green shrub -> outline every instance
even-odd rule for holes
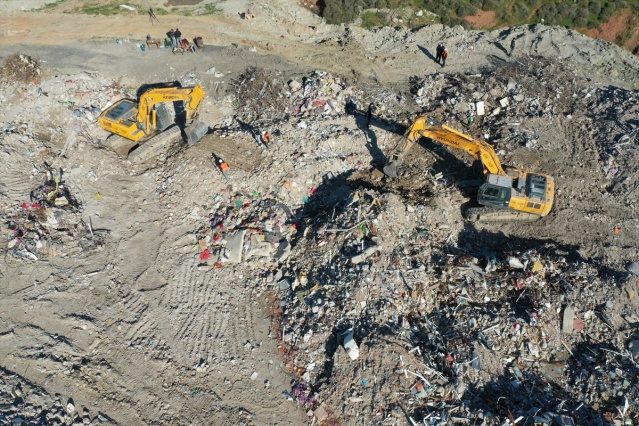
[[[368,11],[369,12],[365,12],[361,15],[362,23],[362,27],[366,29],[370,29],[376,27],[383,26],[386,22],[379,13],[372,12]]]
[[[603,7],[601,2],[597,1],[591,1],[588,6],[588,10],[594,15],[598,17],[601,12],[602,8]]]
[[[530,12],[526,5],[522,3],[516,3],[513,7],[512,12],[515,17],[520,21],[526,19],[528,16]]]
[[[587,9],[580,9],[577,11],[577,15],[574,21],[575,26],[583,27],[587,25],[589,17],[589,13]]]
[[[464,2],[460,2],[457,6],[457,7],[455,11],[458,17],[461,17],[468,16],[476,14],[477,10],[478,9],[469,4]]]

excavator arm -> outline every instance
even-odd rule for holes
[[[427,137],[443,144],[465,151],[475,158],[481,160],[484,168],[485,173],[501,175],[506,175],[494,150],[489,144],[483,141],[473,139],[469,136],[459,132],[427,116],[419,116],[411,126],[406,136],[406,140],[400,153],[395,160],[388,164],[384,168],[384,172],[387,176],[397,178],[397,169],[403,162],[404,157],[416,142],[422,137]]]
[[[192,87],[180,87],[158,88],[149,90],[141,95],[138,106],[138,112],[136,118],[137,122],[143,125],[148,134],[151,130],[155,128],[155,118],[152,113],[154,105],[160,103],[180,101],[184,101],[185,108],[187,115],[187,120],[192,119],[205,95],[201,86],[197,85]]]
[[[546,216],[550,211],[554,202],[554,181],[552,176],[509,168],[507,173],[503,168],[494,149],[487,143],[473,138],[425,116],[419,116],[411,126],[406,135],[405,141],[398,154],[391,157],[391,162],[384,167],[384,173],[391,178],[397,178],[397,168],[402,162],[407,153],[421,136],[430,138],[438,142],[464,151],[482,162],[484,170],[484,176],[477,192],[477,203],[483,207],[469,208],[466,212],[466,216],[470,221],[532,220]]]

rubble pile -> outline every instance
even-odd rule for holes
[[[598,91],[582,79],[578,79],[569,65],[539,57],[523,56],[516,61],[505,63],[489,69],[482,69],[478,74],[436,74],[423,77],[414,76],[410,77],[411,89],[415,102],[423,107],[427,113],[445,111],[445,119],[457,126],[466,126],[468,113],[475,115],[485,133],[484,138],[500,147],[521,145],[531,149],[538,143],[539,135],[516,129],[526,119],[543,118],[547,120],[559,116],[570,116],[580,111],[587,111],[593,95]]]
[[[639,121],[637,117],[639,110],[639,92],[611,87],[597,89],[589,100],[587,107],[587,114],[592,121],[594,128],[593,133],[604,136],[600,138],[599,166],[601,171],[608,181],[607,190],[611,194],[624,200],[631,206],[638,201],[636,192],[637,182],[633,172],[636,163],[638,159],[635,147],[639,139]],[[601,117],[608,117],[608,120],[601,120]]]
[[[315,72],[281,88],[287,114],[279,121],[280,108],[262,111],[258,122],[225,129],[230,178],[216,173],[207,147],[223,148],[217,139],[208,141],[205,157],[193,155],[202,145],[163,154],[144,195],[132,198],[139,213],[152,206],[158,217],[150,223],[163,229],[189,222],[170,247],[151,238],[138,250],[154,260],[139,260],[118,285],[127,290],[121,306],[131,303],[130,321],[143,331],[127,333],[128,347],[143,351],[147,359],[165,359],[172,369],[206,374],[216,362],[241,365],[246,359],[231,345],[214,359],[205,349],[195,365],[180,364],[177,347],[164,325],[137,318],[164,312],[138,301],[162,291],[162,273],[179,266],[197,278],[208,273],[215,283],[230,283],[232,296],[268,294],[275,327],[271,328],[284,364],[296,380],[281,396],[306,408],[317,423],[410,424],[545,425],[600,424],[630,425],[639,423],[639,280],[639,265],[622,274],[600,258],[586,262],[575,247],[564,256],[558,242],[541,249],[539,241],[504,243],[514,228],[497,228],[498,250],[483,240],[486,235],[462,221],[459,191],[451,185],[455,175],[409,163],[398,181],[387,180],[381,171],[370,168],[389,152],[389,139],[417,113],[426,113],[491,142],[501,154],[516,149],[552,152],[563,140],[550,147],[532,125],[523,130],[522,122],[545,123],[560,117],[580,135],[604,134],[586,146],[599,163],[574,155],[588,167],[596,167],[611,184],[605,189],[614,199],[631,205],[636,198],[635,162],[639,103],[635,93],[616,88],[594,88],[574,78],[568,65],[524,56],[518,61],[474,74],[438,74],[410,78],[412,99],[386,91],[367,93],[326,72]],[[102,134],[95,121],[102,107],[121,97],[135,97],[130,90],[87,73],[30,83],[15,89],[22,97],[36,99],[40,123],[24,122],[25,108],[16,108],[5,115],[2,146],[8,156],[55,156],[67,160],[77,151],[103,152]],[[0,187],[5,202],[0,210],[6,255],[28,259],[85,254],[105,243],[105,235],[82,218],[79,188],[65,184],[62,171],[46,166],[31,173],[40,183],[18,201],[9,185]],[[78,412],[71,401],[29,402],[13,377],[2,375],[6,404],[0,406],[0,421],[97,424],[110,419]],[[214,338],[207,325],[198,332],[180,334],[180,339],[196,343]],[[275,138],[271,146],[262,146],[251,124],[265,125]],[[369,101],[379,104],[373,129],[362,124]],[[89,180],[108,179],[111,172],[95,169],[75,171]],[[188,308],[171,301],[171,309],[206,313],[214,304]],[[199,293],[187,294],[190,281],[205,289],[206,280],[184,280],[185,297],[200,299]],[[609,221],[592,203],[585,215]],[[136,234],[147,222],[122,224]],[[135,280],[151,270],[148,289]],[[234,152],[249,137],[259,144]],[[183,84],[200,82],[195,72],[183,78]],[[479,117],[476,123],[465,121],[469,112]],[[250,341],[242,344],[248,354],[254,346]],[[127,163],[124,174],[135,174]],[[542,233],[541,225],[527,234]]]
[[[116,423],[106,415],[102,413],[93,413],[86,407],[76,407],[73,400],[69,399],[63,402],[58,396],[52,397],[42,389],[3,369],[0,369],[0,423],[10,425],[32,424],[61,425],[77,424],[92,425],[112,425]]]
[[[471,254],[447,245],[445,227],[438,228],[424,216],[425,229],[409,226],[395,230],[381,225],[383,218],[402,212],[404,199],[356,190],[350,197],[334,207],[332,215],[307,213],[305,225],[298,228],[289,266],[280,269],[271,286],[281,300],[281,343],[291,370],[297,374],[306,390],[296,401],[316,411],[321,406],[320,417],[328,418],[325,407],[332,407],[336,418],[371,424],[394,424],[392,418],[406,418],[438,424],[504,424],[525,420],[539,424],[596,424],[602,416],[617,424],[634,424],[639,414],[637,378],[639,357],[637,323],[637,280],[629,276],[622,280],[602,279],[593,265],[533,251]]]
[[[290,105],[290,110],[292,114],[303,117],[308,116],[336,115],[344,112],[344,106],[348,98],[355,94],[356,88],[347,86],[343,80],[327,72],[316,71],[309,76],[303,78],[301,82],[295,79],[288,82]]]
[[[45,163],[42,170],[37,172],[45,176],[43,183],[29,193],[29,201],[24,201],[20,204],[12,204],[4,206],[0,209],[0,217],[2,221],[1,231],[7,242],[2,250],[16,258],[30,259],[36,261],[45,257],[57,257],[78,254],[79,251],[95,249],[103,244],[105,236],[103,232],[94,232],[90,224],[85,223],[81,215],[82,205],[71,193],[69,186],[64,182],[62,170],[55,170]]]
[[[412,176],[390,184],[351,154],[337,153],[343,173],[329,173],[320,142],[355,134],[340,121],[349,116],[317,104],[318,109],[298,109],[302,120],[280,123],[280,144],[262,152],[266,166],[253,169],[254,175],[221,187],[206,205],[207,218],[195,207],[188,216],[203,224],[183,250],[184,255],[197,247],[201,270],[215,268],[246,276],[249,267],[253,276],[245,285],[272,293],[274,321],[280,326],[276,336],[284,363],[298,380],[281,395],[305,407],[320,423],[338,419],[375,424],[396,424],[401,417],[433,424],[600,424],[602,418],[616,424],[635,424],[638,413],[636,384],[637,368],[637,281],[631,275],[601,275],[604,264],[582,262],[574,255],[563,257],[554,250],[481,250],[481,244],[457,243],[464,228],[460,215],[433,199],[459,196],[446,176],[406,165]],[[541,64],[539,73],[483,78],[439,74],[416,82],[415,99],[430,99],[424,110],[451,118],[464,102],[472,110],[481,99],[487,112],[492,101],[499,112],[486,116],[481,128],[510,128],[488,140],[503,148],[541,149],[534,134],[517,139],[513,122],[570,114],[588,104],[592,110],[604,89],[586,90],[571,82],[572,92],[564,94],[562,79],[550,80],[549,74],[561,74],[550,64]],[[301,105],[311,105],[332,85],[330,75],[314,73],[309,97],[301,84],[297,91]],[[398,100],[378,92],[376,96],[387,123],[406,121],[388,104]],[[560,94],[544,101],[534,89],[540,78],[548,78],[548,92]],[[273,186],[269,162],[290,171]],[[365,96],[354,89],[347,99],[364,106]],[[166,182],[167,194],[175,190],[174,184]],[[295,191],[294,181],[305,182]]]
[[[213,213],[208,222],[207,226],[196,232],[201,260],[206,261],[214,254],[216,260],[213,265],[220,268],[225,264],[247,262],[254,266],[267,267],[275,262],[284,262],[290,253],[290,245],[287,239],[292,228],[286,223],[291,214],[289,207],[270,196],[261,197],[259,193],[247,194],[228,192],[227,194],[214,196],[212,209]],[[186,246],[185,250],[190,250],[190,246]]]
[[[4,60],[4,64],[0,69],[0,77],[6,81],[14,81],[22,83],[30,82],[35,80],[36,84],[41,72],[41,67],[37,60],[27,55],[15,53]]]

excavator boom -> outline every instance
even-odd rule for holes
[[[469,136],[455,130],[426,116],[419,116],[411,126],[407,134],[405,143],[398,158],[393,162],[385,166],[384,172],[391,177],[396,177],[396,168],[402,164],[404,156],[421,137],[427,137],[443,144],[465,151],[475,158],[481,161],[486,172],[494,174],[506,175],[493,148],[486,142],[473,139]]]
[[[545,216],[550,212],[554,201],[554,179],[547,175],[532,173],[514,169],[504,170],[498,157],[493,147],[484,141],[474,139],[426,116],[420,116],[413,123],[407,133],[405,142],[399,154],[391,157],[392,161],[384,166],[384,173],[390,177],[397,178],[397,169],[402,163],[406,154],[421,137],[427,137],[442,144],[465,151],[476,159],[481,160],[484,170],[484,180],[478,191],[477,202],[484,207],[469,209],[466,217],[471,220],[528,220]]]
[[[204,92],[201,86],[197,85],[192,87],[166,88],[160,88],[148,90],[140,96],[137,118],[137,123],[145,123],[147,129],[151,129],[151,125],[150,121],[153,115],[152,112],[155,105],[161,103],[183,101],[188,120],[192,119],[197,112],[200,104],[204,97]]]

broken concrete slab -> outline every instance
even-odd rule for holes
[[[328,414],[323,405],[319,405],[313,412],[314,417],[315,417],[320,424],[327,419],[328,419]]]
[[[270,257],[274,250],[271,244],[267,242],[262,242],[264,243],[259,243],[253,247],[246,253],[245,257],[246,261],[252,257]]]
[[[363,262],[377,251],[377,247],[370,247],[366,249],[361,253],[351,258],[351,263],[356,264]]]
[[[485,104],[483,101],[479,101],[475,103],[476,109],[476,115],[479,116],[483,116],[485,113]]]
[[[228,241],[225,248],[227,261],[235,263],[240,263],[242,260],[242,253],[243,249],[244,237],[247,231],[245,230],[240,230],[235,233]]]
[[[344,335],[344,341],[343,346],[346,351],[351,359],[351,360],[355,360],[359,358],[360,353],[359,348],[353,337],[353,332],[350,328]]]
[[[290,243],[286,240],[284,240],[280,242],[280,243],[274,256],[275,259],[279,261],[283,261],[287,259],[289,256],[291,252],[291,247]]]
[[[572,333],[574,328],[574,323],[575,309],[571,306],[567,306],[564,310],[562,325],[562,331],[567,334]]]

